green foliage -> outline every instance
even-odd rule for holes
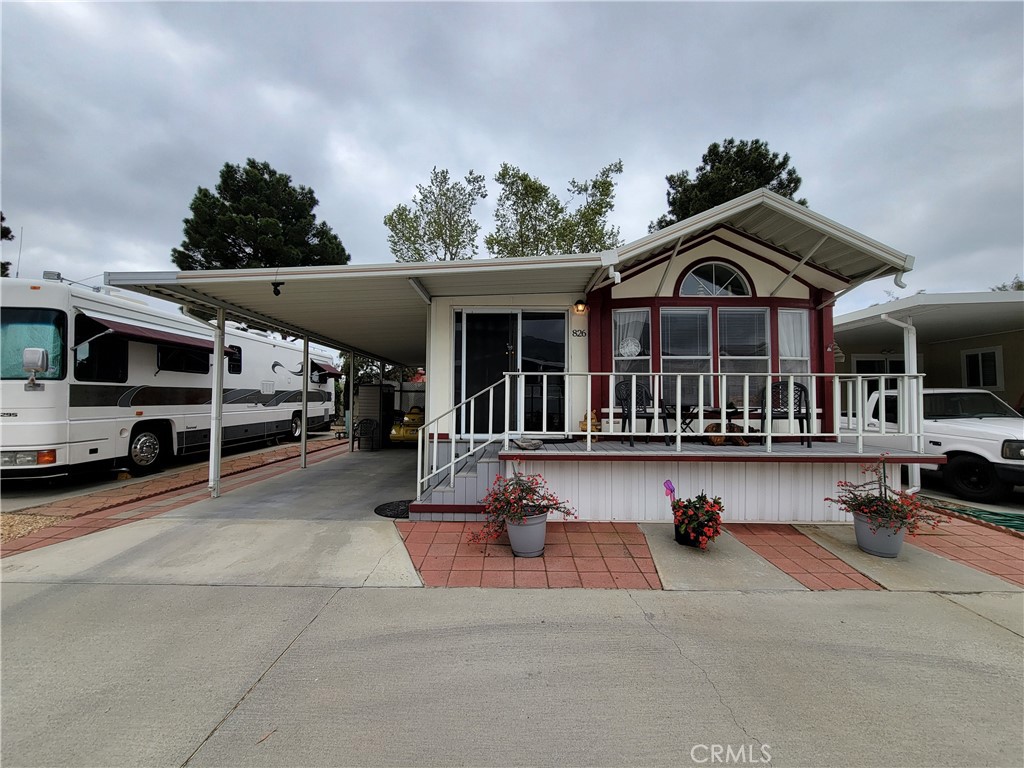
[[[5,217],[0,211],[0,241],[11,241],[15,239],[11,228],[5,224]],[[9,273],[11,261],[4,261],[0,263],[0,277],[10,277]]]
[[[292,185],[290,176],[277,172],[267,163],[248,158],[244,167],[225,163],[214,192],[199,186],[190,206],[192,216],[184,220],[184,239],[180,248],[172,249],[172,261],[181,270],[230,269],[270,267],[315,266],[348,263],[350,258],[341,241],[325,222],[317,223],[313,210],[319,203],[312,189]]]
[[[730,137],[720,144],[716,142],[709,146],[692,179],[686,170],[667,176],[668,189],[667,194],[668,212],[649,225],[649,232],[654,232],[760,188],[766,188],[792,200],[803,182],[794,168],[789,167],[790,155],[770,151],[767,143],[758,139],[737,141]],[[798,199],[797,203],[807,205],[806,199]]]
[[[1024,290],[1024,282],[1018,273],[1010,282],[994,286],[989,290],[994,291],[1019,291]]]
[[[568,185],[569,199],[564,203],[540,180],[505,162],[494,178],[501,188],[495,213],[495,231],[485,236],[485,245],[490,253],[499,257],[520,257],[572,253],[596,252],[613,248],[620,244],[619,229],[608,224],[608,217],[614,206],[615,175],[622,173],[623,165],[620,159],[603,168],[593,179],[582,182],[572,179]],[[574,210],[571,206],[578,197],[582,200]]]
[[[495,231],[484,238],[485,246],[490,253],[499,257],[525,257],[551,254],[555,252],[559,224],[564,214],[564,207],[550,189],[538,179],[507,163],[503,163],[494,178],[501,188],[495,213]]]
[[[476,241],[480,226],[472,217],[472,209],[478,200],[487,196],[484,176],[470,171],[463,182],[451,180],[448,170],[433,167],[429,185],[418,185],[411,206],[400,204],[384,217],[384,224],[389,229],[388,244],[397,262],[450,261],[473,258],[477,252]]]

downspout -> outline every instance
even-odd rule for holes
[[[209,472],[209,482],[208,487],[212,498],[218,498],[220,494],[220,478],[222,446],[224,362],[224,342],[226,316],[224,308],[217,308],[217,323],[214,342],[213,380],[211,386],[211,430]]]
[[[918,373],[917,364],[917,333],[910,317],[906,323],[892,318],[887,314],[880,314],[880,320],[903,329],[904,335],[904,361],[905,375],[916,377]],[[912,448],[916,453],[920,453],[922,449],[921,440],[923,425],[920,421],[921,410],[919,405],[922,401],[922,392],[916,378],[908,378],[907,382],[913,382],[913,396],[905,397],[908,408],[908,422],[913,425]],[[915,493],[921,489],[920,464],[913,464],[908,466],[909,485],[908,492]],[[899,286],[899,276],[894,278]]]

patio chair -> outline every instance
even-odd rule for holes
[[[369,451],[375,451],[379,446],[379,435],[377,421],[373,419],[368,418],[358,421],[353,432],[352,438],[353,442],[353,448],[363,448],[363,441],[369,442]]]
[[[635,420],[639,418],[644,419],[647,432],[649,433],[654,419],[654,414],[652,409],[653,399],[649,386],[645,383],[637,381],[635,387],[635,409],[633,398],[633,382],[629,380],[617,382],[615,389],[616,403],[622,414],[622,422],[623,432],[630,431],[635,428]],[[662,409],[661,416],[665,433],[669,432],[666,412]],[[635,445],[634,436],[631,432],[629,438],[631,447]],[[669,443],[667,434],[664,442]]]
[[[790,385],[788,381],[775,381],[762,392],[761,403],[761,413],[760,432],[766,433],[766,423],[770,430],[774,420],[788,420],[790,416]],[[792,413],[802,436],[806,432],[807,448],[812,447],[809,425],[810,417],[808,410],[809,395],[806,386],[797,382],[792,382]],[[763,445],[766,441],[766,436],[762,436],[761,441]],[[805,438],[801,437],[800,444],[804,443]]]

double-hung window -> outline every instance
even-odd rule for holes
[[[744,403],[745,381],[743,374],[767,374],[770,369],[770,351],[767,309],[720,309],[718,313],[718,346],[720,373],[726,377],[726,401],[740,407]],[[763,389],[763,375],[749,379],[746,389],[750,404],[754,403],[758,393]]]
[[[662,378],[663,398],[666,403],[675,403],[678,385],[681,405],[686,406],[696,406],[700,401],[698,393],[700,378],[697,374],[706,374],[712,372],[711,320],[710,309],[694,309],[666,308],[661,311],[661,371],[667,374],[687,374],[677,379],[669,375]],[[712,404],[712,388],[711,377],[704,377],[704,405]]]
[[[651,372],[651,344],[650,313],[649,309],[621,309],[613,311],[613,372],[617,374],[647,373]],[[637,384],[650,384],[645,377],[636,377]],[[624,380],[629,381],[629,377],[615,377],[620,381]]]
[[[779,371],[784,374],[795,373],[810,373],[810,347],[808,314],[806,310],[800,310],[780,309],[778,313],[779,351]],[[809,381],[807,377],[801,377],[798,381],[809,387]]]

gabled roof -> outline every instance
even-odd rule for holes
[[[620,272],[644,261],[669,255],[675,250],[716,230],[740,233],[762,243],[778,264],[792,275],[797,274],[812,284],[833,291],[844,292],[868,280],[892,276],[898,277],[913,268],[914,258],[837,223],[765,188],[749,193],[619,248],[617,268]]]
[[[719,228],[757,239],[785,270],[831,291],[845,291],[865,280],[900,274],[911,269],[913,259],[766,190],[756,191],[614,250],[602,253],[514,259],[494,259],[422,264],[385,264],[269,269],[105,274],[106,284],[208,309],[223,308],[229,319],[308,338],[314,342],[402,365],[420,365],[426,362],[428,306],[433,297],[496,296],[523,294],[570,294],[581,297],[588,289],[614,279],[613,272],[670,253],[676,248]],[[274,294],[273,285],[279,283],[280,293]]]

